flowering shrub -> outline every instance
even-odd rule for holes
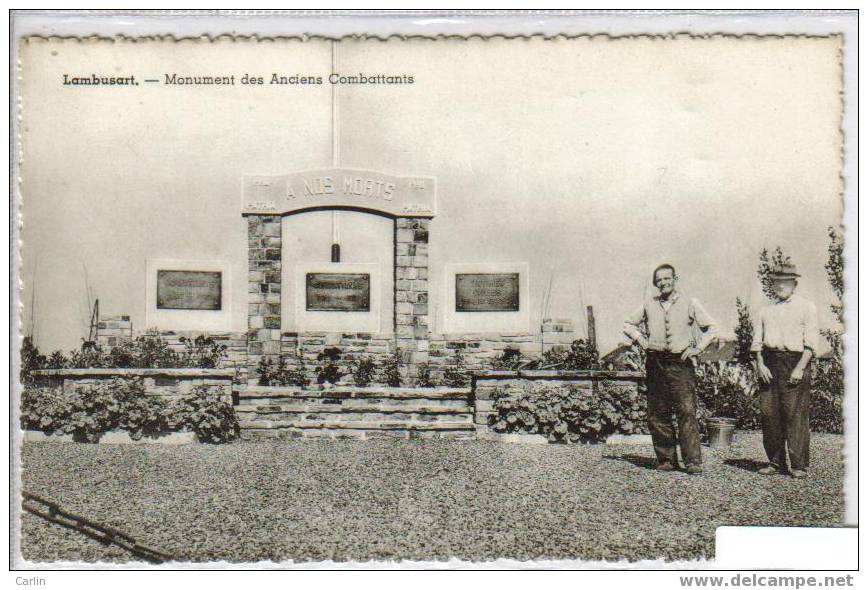
[[[391,387],[398,387],[401,385],[400,364],[400,356],[398,351],[396,351],[387,357],[382,363],[380,368],[379,381]],[[419,370],[421,375],[421,367]]]
[[[367,387],[371,382],[373,380],[375,368],[375,364],[373,360],[369,358],[360,358],[351,363],[351,370],[354,384],[359,387]]]
[[[534,389],[526,389],[515,398],[499,388],[493,394],[496,413],[489,421],[497,432],[523,432],[546,435],[551,442],[601,441],[613,433],[628,434],[646,432],[646,400],[636,389],[611,382],[599,382],[590,392],[571,385],[565,387],[551,386]]]
[[[338,347],[328,347],[316,356],[318,361],[326,361],[323,365],[316,367],[315,372],[317,376],[317,383],[322,384],[327,382],[333,384],[337,383],[343,375],[336,362],[340,359],[341,351]]]

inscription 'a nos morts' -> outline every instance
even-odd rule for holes
[[[221,310],[222,272],[199,271],[157,270],[157,309],[192,310]]]
[[[370,274],[364,273],[306,273],[306,311],[370,311]]]
[[[462,312],[519,311],[519,273],[469,273],[456,275],[456,311]]]

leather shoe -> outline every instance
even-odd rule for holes
[[[686,472],[691,475],[697,475],[702,474],[703,468],[699,465],[694,464],[686,465]]]
[[[656,469],[659,471],[669,472],[674,471],[674,467],[671,463],[665,462],[667,463],[661,463],[657,465]]]
[[[768,465],[758,470],[758,473],[762,475],[773,475],[779,472],[778,468],[771,465]]]
[[[799,479],[807,477],[807,472],[804,470],[797,469],[793,469],[791,472],[791,477]]]

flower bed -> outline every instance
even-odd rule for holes
[[[640,386],[643,375],[637,372],[588,370],[580,371],[546,370],[481,371],[474,378],[476,422],[480,428],[487,428],[498,433],[519,433],[543,435],[551,442],[601,441],[611,434],[645,433],[645,395]]]
[[[156,438],[170,432],[191,431],[203,442],[224,442],[238,437],[238,426],[232,406],[231,387],[234,371],[213,369],[56,369],[33,371],[34,383],[23,390],[21,401],[21,425],[23,429],[39,431],[48,434],[69,434],[77,441],[98,442],[105,433],[117,430],[127,432],[134,441],[145,437]]]

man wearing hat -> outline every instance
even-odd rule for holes
[[[663,264],[654,269],[651,280],[660,293],[646,300],[625,322],[624,334],[647,351],[646,371],[649,428],[658,462],[657,470],[672,471],[677,467],[676,439],[672,421],[673,409],[677,417],[679,442],[686,471],[690,474],[700,474],[702,461],[699,430],[696,414],[696,391],[694,368],[695,359],[716,337],[718,330],[714,321],[697,300],[686,296],[675,289],[677,278],[673,265]]]
[[[762,415],[763,443],[770,464],[758,472],[767,475],[787,471],[787,457],[789,457],[791,476],[798,478],[806,477],[809,463],[809,439],[810,379],[808,364],[816,352],[819,340],[818,318],[815,304],[794,294],[799,275],[792,263],[774,266],[770,275],[774,297],[773,302],[760,311],[751,349],[755,354],[757,374],[762,386],[760,394],[760,407]]]

